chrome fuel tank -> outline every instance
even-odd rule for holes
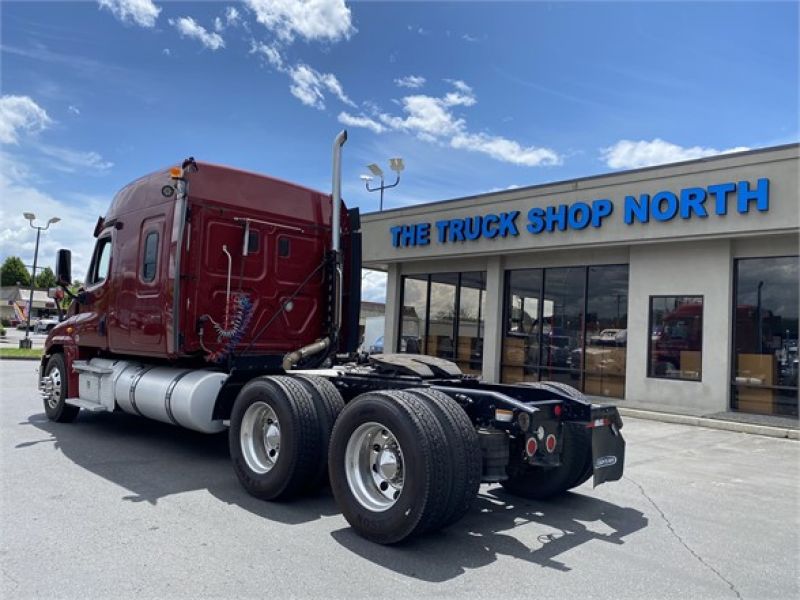
[[[213,420],[212,415],[218,394],[228,374],[207,370],[178,369],[174,368],[128,363],[114,380],[114,398],[118,406],[127,413],[134,414],[206,433],[216,433],[225,430],[222,420]]]

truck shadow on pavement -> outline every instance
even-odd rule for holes
[[[208,435],[119,412],[94,414],[81,411],[77,420],[72,424],[50,422],[44,414],[35,414],[19,425],[31,425],[49,436],[16,445],[18,450],[44,443],[52,444],[75,464],[131,492],[122,496],[123,501],[155,503],[167,496],[204,489],[223,502],[240,507],[260,517],[288,524],[298,524],[339,513],[328,489],[287,503],[266,502],[250,496],[241,486],[230,463],[227,433]]]
[[[648,520],[640,510],[622,507],[593,497],[571,493],[551,502],[530,501],[512,496],[499,487],[489,488],[483,485],[471,511],[464,518],[447,529],[398,546],[380,546],[365,540],[348,528],[332,532],[332,536],[343,546],[367,560],[404,575],[431,582],[442,582],[462,575],[468,570],[486,566],[502,555],[565,572],[573,569],[557,557],[586,543],[600,543],[625,544],[624,538],[648,526]],[[594,528],[586,527],[591,522]]]
[[[208,435],[121,413],[82,413],[73,424],[53,423],[43,414],[33,415],[19,426],[32,426],[45,435],[16,445],[20,451],[41,444],[52,444],[75,464],[129,491],[121,496],[121,501],[156,503],[165,496],[205,490],[222,502],[242,508],[260,517],[285,524],[301,524],[339,513],[329,490],[285,503],[267,502],[251,497],[240,485],[231,467],[226,434]],[[501,487],[483,486],[472,510],[464,518],[447,529],[398,546],[381,546],[364,540],[347,527],[332,532],[331,536],[343,547],[365,559],[400,574],[431,582],[448,581],[472,569],[488,565],[502,555],[565,572],[572,568],[561,556],[585,544],[604,543],[623,544],[626,537],[648,526],[648,520],[640,510],[619,506],[593,497],[571,492],[554,502],[535,502],[507,495]]]

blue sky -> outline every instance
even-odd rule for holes
[[[30,261],[34,237],[19,213],[31,209],[45,220],[54,213],[65,219],[49,231],[40,258],[49,265],[58,246],[75,250],[76,274],[83,272],[92,244],[91,227],[117,189],[138,176],[190,156],[266,173],[324,190],[330,188],[330,148],[333,135],[346,124],[351,137],[345,149],[343,190],[348,203],[368,212],[377,208],[377,194],[366,194],[359,179],[367,164],[402,155],[407,166],[400,186],[386,193],[386,206],[392,207],[745,149],[798,141],[798,3],[461,3],[253,0],[243,3],[102,0],[98,2],[3,2],[0,120],[1,168],[0,259],[15,253]]]

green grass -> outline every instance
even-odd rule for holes
[[[34,358],[38,359],[42,356],[43,350],[40,348],[36,348],[28,349],[0,347],[0,359],[7,358]]]

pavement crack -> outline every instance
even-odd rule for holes
[[[642,495],[653,507],[659,514],[665,523],[668,529],[680,544],[699,562],[718,577],[721,581],[725,583],[736,596],[741,600],[743,597],[732,582],[723,575],[720,571],[710,564],[697,552],[687,544],[687,543],[676,530],[670,520],[661,508],[645,490],[643,486],[626,475],[625,478],[637,487]]]

